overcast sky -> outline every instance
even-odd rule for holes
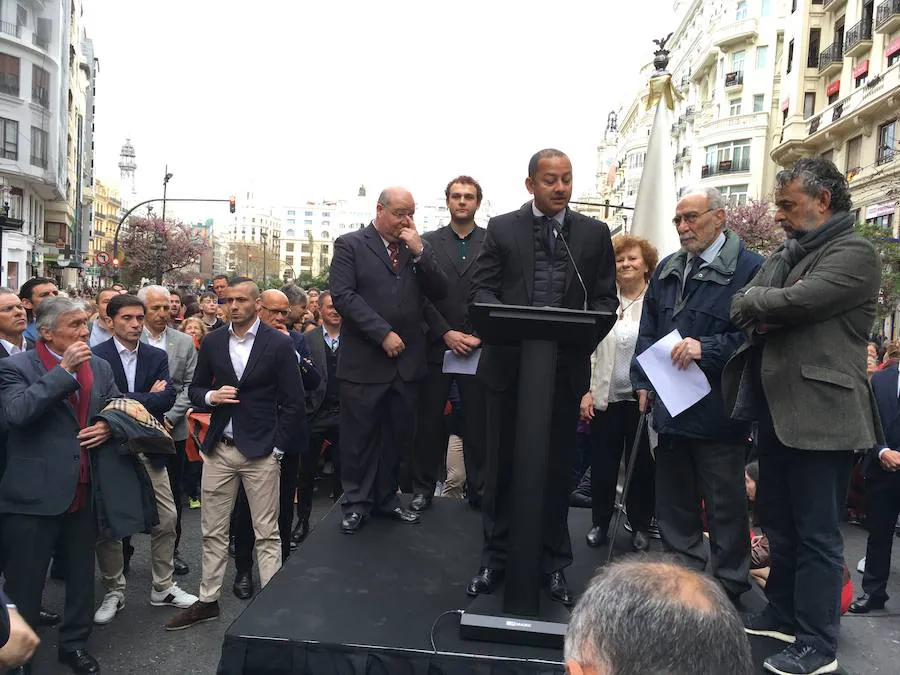
[[[384,185],[404,184],[421,200],[440,196],[447,179],[463,172],[477,177],[498,213],[516,208],[528,197],[523,184],[530,154],[545,146],[559,147],[570,155],[574,165],[576,194],[593,186],[597,146],[609,112],[635,91],[640,66],[652,59],[652,39],[671,31],[670,0],[544,0],[456,0],[346,0],[342,2],[297,0],[84,0],[84,24],[100,62],[96,99],[95,174],[98,179],[118,179],[119,150],[129,136],[137,152],[138,198],[160,196],[165,164],[173,174],[168,197],[228,197],[253,187],[260,199],[278,207],[302,200],[353,196],[364,183],[373,199]],[[226,205],[180,209],[185,218],[226,217]]]

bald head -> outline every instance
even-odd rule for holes
[[[257,310],[261,321],[266,324],[283,332],[287,332],[286,322],[290,309],[290,303],[286,294],[279,290],[275,289],[269,289],[262,292],[257,299]]]
[[[381,236],[389,242],[399,241],[399,233],[404,227],[412,226],[415,210],[415,203],[412,195],[407,189],[400,187],[390,187],[383,190],[379,196],[376,211],[375,226]]]

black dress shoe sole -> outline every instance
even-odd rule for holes
[[[246,592],[239,589],[233,586],[233,593],[235,597],[241,600],[246,600],[252,598],[253,594],[253,588]]]
[[[886,603],[882,602],[883,603],[870,603],[865,606],[865,608],[858,607],[854,609],[854,602],[849,606],[848,611],[853,614],[866,614],[872,611],[884,610]]]

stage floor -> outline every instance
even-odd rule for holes
[[[323,518],[283,568],[226,631],[218,673],[236,675],[240,673],[308,675],[426,673],[430,675],[466,673],[563,673],[562,651],[459,640],[457,615],[443,616],[435,632],[436,654],[430,647],[431,626],[443,611],[465,609],[469,601],[464,588],[478,568],[481,542],[481,516],[461,500],[435,499],[434,507],[425,513],[421,525],[408,525],[372,518],[360,533],[350,536],[339,533],[340,509],[337,505]],[[570,585],[577,593],[585,588],[595,569],[606,561],[606,548],[588,549],[583,536],[590,526],[590,510],[571,509],[569,519],[576,561],[566,572]],[[762,659],[784,646],[774,640],[752,640],[755,661],[761,665]],[[762,594],[754,590],[742,599],[750,611],[764,606]],[[623,530],[617,544],[625,551],[628,536]]]

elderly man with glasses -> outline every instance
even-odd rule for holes
[[[752,279],[762,263],[762,257],[746,248],[736,233],[724,228],[726,200],[715,188],[703,188],[689,192],[677,203],[673,226],[677,228],[682,248],[659,263],[646,292],[631,375],[641,410],[646,410],[648,393],[653,387],[637,361],[637,356],[675,329],[682,337],[670,353],[673,364],[683,370],[695,362],[712,385],[709,394],[674,418],[661,400],[654,403],[652,417],[660,438],[656,454],[656,510],[665,549],[678,553],[686,564],[701,573],[708,566],[703,533],[705,512],[710,536],[711,572],[734,602],[749,589],[749,543],[743,470],[749,423],[730,420],[723,407],[721,376],[725,364],[743,341],[743,333],[730,320],[731,298]]]

